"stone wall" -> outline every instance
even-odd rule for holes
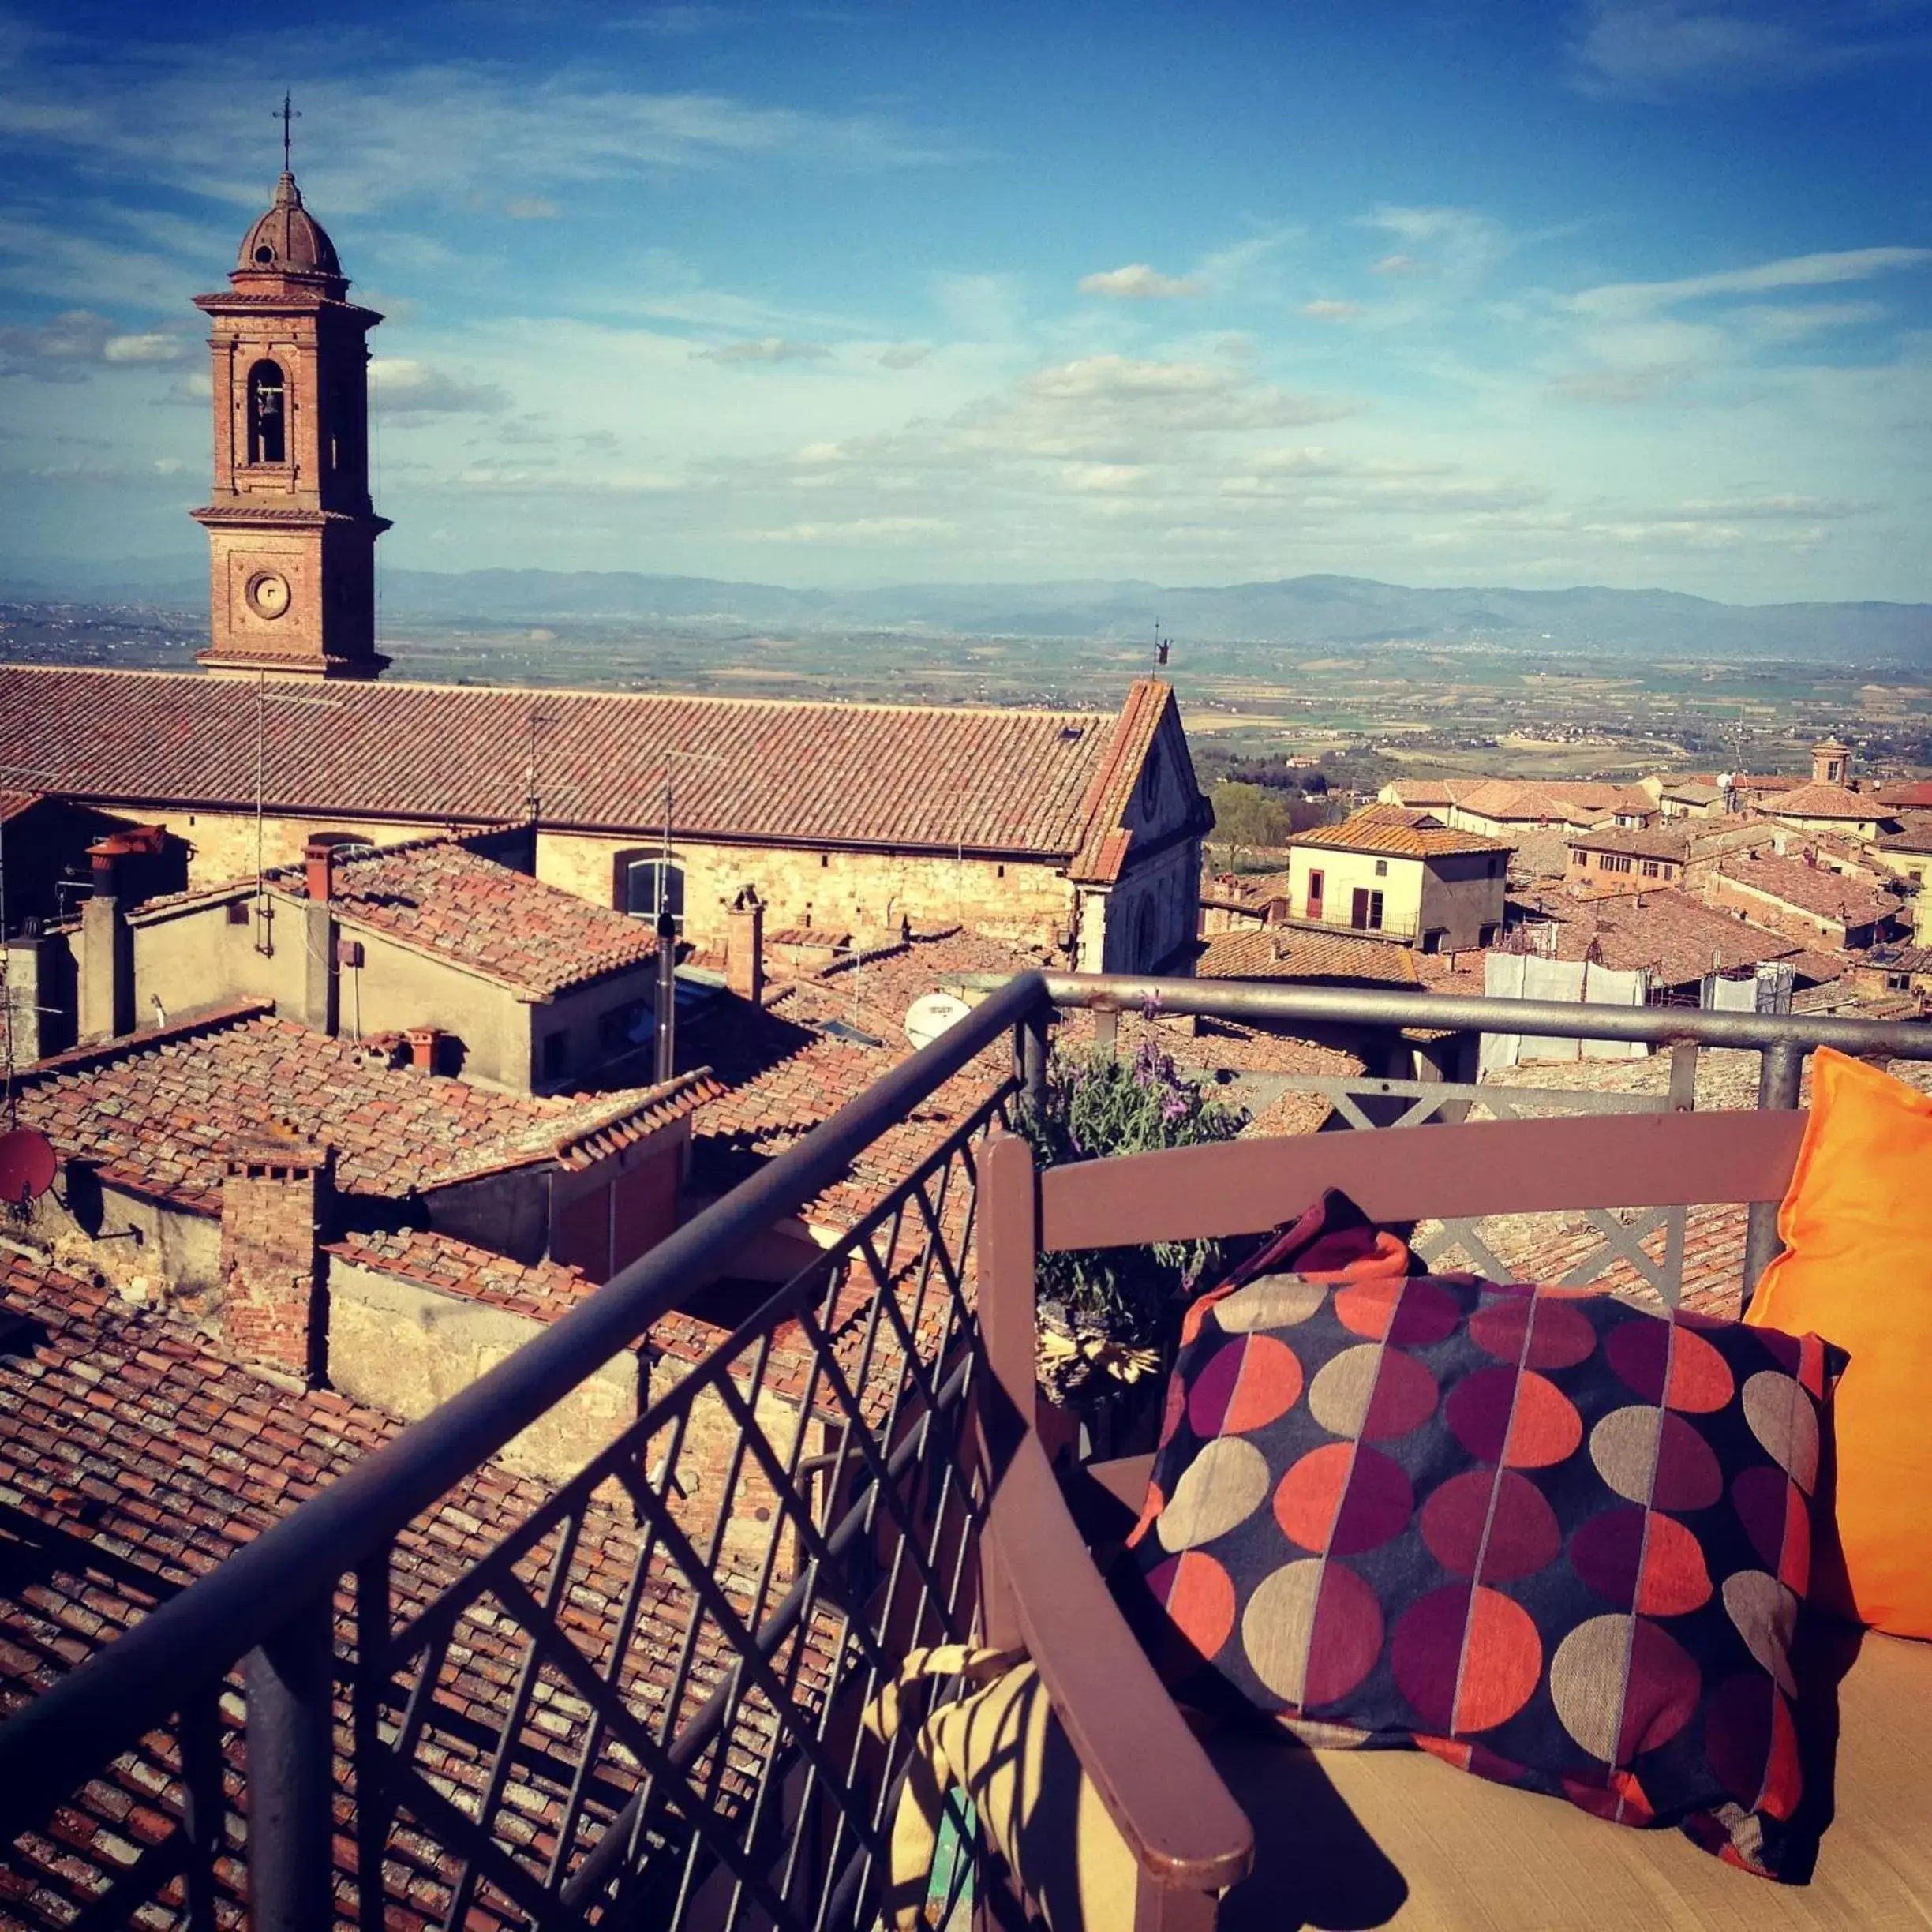
[[[729,905],[743,886],[753,884],[766,907],[765,933],[802,927],[845,932],[868,944],[895,935],[903,919],[921,928],[953,925],[1025,943],[1064,944],[1073,916],[1073,888],[1050,862],[957,858],[927,852],[886,853],[743,845],[714,845],[682,840],[672,847],[672,860],[684,870],[684,936],[702,948],[724,949]],[[539,840],[537,877],[602,905],[618,904],[620,867],[625,858],[654,859],[660,849],[647,840],[545,830]]]
[[[329,1380],[342,1393],[407,1420],[418,1419],[454,1396],[541,1333],[544,1324],[523,1315],[332,1256],[328,1271],[329,1327],[328,1357]],[[625,1351],[614,1357],[507,1445],[498,1459],[511,1468],[553,1482],[567,1479],[636,1417],[639,1377],[635,1357]]]

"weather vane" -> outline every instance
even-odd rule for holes
[[[275,111],[274,117],[282,121],[283,128],[284,174],[291,173],[291,124],[294,118],[301,118],[300,111],[293,110],[291,95],[286,91],[282,108]]]

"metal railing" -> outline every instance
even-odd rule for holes
[[[1673,1049],[1668,1103],[1683,1104],[1703,1046],[1758,1051],[1759,1106],[1795,1107],[1810,1049],[1932,1059],[1932,1027],[1139,978],[1026,974],[994,991],[954,1027],[432,1415],[408,1428],[0,1725],[0,1882],[21,1874],[48,1891],[44,1922],[316,1931],[328,1925],[578,1926],[624,1923],[856,1929],[875,1923],[891,1810],[909,1744],[873,1739],[858,1713],[913,1646],[972,1636],[989,1472],[969,1422],[984,1366],[972,1297],[976,1148],[1020,1091],[1042,1084],[1055,1009],[1203,1015],[1293,1032],[1420,1028],[1642,1042]],[[661,1395],[590,1463],[479,1550],[474,1518],[429,1583],[414,1564],[422,1532],[515,1437],[724,1268],[748,1241],[797,1212],[962,1072],[977,1080],[971,1103],[857,1223]],[[109,1879],[71,1855],[62,1821],[129,1777],[168,1825]],[[1415,1125],[1476,1088],[1365,1079],[1337,1091],[1407,1103],[1392,1125]],[[729,1447],[702,1493],[682,1496],[699,1434],[723,1428]],[[982,1058],[1012,1034],[1012,1065]]]

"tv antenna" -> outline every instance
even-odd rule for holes
[[[256,716],[256,757],[255,813],[256,829],[256,867],[255,900],[256,920],[256,949],[265,955],[272,952],[269,912],[265,887],[265,796],[266,728],[268,708],[270,704],[335,709],[343,708],[343,699],[279,692],[271,697],[266,691],[267,672],[257,673]]]

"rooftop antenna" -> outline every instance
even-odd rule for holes
[[[528,716],[529,747],[526,769],[526,817],[534,832],[537,829],[540,811],[540,792],[538,784],[538,754],[540,728],[558,721],[555,714],[544,712],[540,704],[533,703]]]
[[[274,111],[273,117],[283,122],[283,174],[291,174],[291,125],[293,118],[301,118],[300,111],[293,110],[291,96],[286,90],[284,101],[281,108]]]
[[[714,763],[726,762],[722,757],[672,747],[665,754],[664,804],[654,928],[658,942],[658,987],[654,1018],[654,1082],[661,1085],[673,1077],[675,1069],[675,971],[678,918],[670,910],[668,886],[672,863],[672,832],[674,810],[674,772],[677,759]]]
[[[267,709],[269,704],[305,706],[314,708],[341,708],[343,700],[279,692],[271,698],[266,691],[267,672],[257,672],[256,713],[256,756],[255,813],[256,846],[256,949],[265,956],[272,953],[271,915],[265,886],[265,748]]]

